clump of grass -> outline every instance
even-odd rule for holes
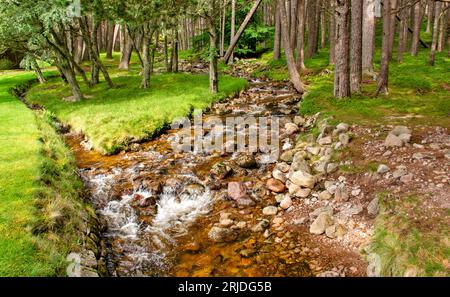
[[[384,194],[379,196],[381,208],[381,213],[378,217],[376,223],[376,228],[371,247],[372,251],[378,254],[381,259],[381,275],[386,276],[449,276],[450,272],[447,262],[450,256],[450,245],[448,224],[445,220],[445,216],[429,217],[422,217],[420,220],[416,218],[421,216],[423,204],[420,201],[425,198],[412,195],[396,199],[388,195]]]
[[[90,89],[83,87],[83,91],[88,99],[76,103],[66,102],[61,99],[71,95],[68,86],[62,85],[59,79],[54,79],[43,85],[36,86],[28,92],[27,101],[41,105],[53,112],[62,121],[70,125],[74,130],[81,131],[89,137],[95,149],[104,154],[113,154],[124,148],[130,143],[148,139],[171,123],[174,119],[190,115],[193,109],[205,109],[215,102],[232,95],[245,88],[247,84],[246,80],[225,76],[220,77],[220,93],[216,95],[210,94],[208,88],[208,77],[204,75],[176,74],[165,74],[155,75],[152,79],[152,85],[150,89],[143,89],[139,88],[141,78],[137,75],[117,73],[113,79],[118,88],[108,89],[106,84],[102,83]]]

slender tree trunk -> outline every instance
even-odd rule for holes
[[[178,54],[179,48],[179,38],[178,29],[175,29],[174,32],[174,40],[172,58],[173,62],[172,63],[172,70],[176,73],[178,72],[179,68]]]
[[[305,0],[298,0],[298,5],[297,3],[298,11],[298,26],[297,33],[298,31],[297,42],[297,59],[296,64],[298,71],[302,71],[301,70],[306,68],[305,66],[304,59],[304,55],[305,23]]]
[[[418,54],[420,38],[420,32],[422,21],[422,15],[423,17],[422,11],[422,7],[421,2],[417,2],[414,7],[414,22],[413,33],[411,51],[411,55],[413,56],[417,56]]]
[[[445,44],[446,22],[448,21],[448,17],[447,19],[446,14],[448,14],[448,11],[447,6],[450,5],[450,3],[441,3],[441,5],[446,11],[445,10],[441,16],[441,14],[439,15],[440,21],[439,19],[440,24],[439,29],[439,33],[437,49],[438,52],[442,52],[444,50]]]
[[[337,35],[336,38],[336,48],[334,90],[334,96],[337,98],[351,97],[350,80],[350,15],[350,0],[338,0],[335,12],[336,16]]]
[[[172,71],[171,66],[169,62],[168,47],[168,42],[167,31],[164,35],[164,58],[166,70],[167,72],[171,72]]]
[[[364,9],[363,22],[363,49],[362,54],[363,68],[363,72],[373,73],[373,61],[375,45],[375,0],[364,0],[364,6],[363,11]]]
[[[223,57],[225,49],[225,29],[226,19],[227,1],[229,0],[223,0],[223,8],[221,20],[221,35],[220,52],[220,56]]]
[[[210,40],[210,61],[209,74],[210,88],[210,92],[214,94],[218,93],[219,89],[218,80],[218,61],[217,38],[217,31],[215,22],[215,18],[217,6],[217,0],[209,0],[209,15],[207,19],[208,24],[208,28]]]
[[[319,6],[319,1],[315,0],[313,1],[308,1],[308,8],[307,13],[308,17],[308,42],[307,47],[306,58],[310,58],[318,52],[319,24],[318,15],[320,15]]]
[[[321,9],[320,12],[321,33],[321,48],[325,48],[326,44],[326,32],[327,22],[326,13],[324,9]],[[328,0],[322,0],[321,4],[323,5],[321,6],[325,6],[327,1],[330,1]]]
[[[397,14],[395,13],[391,13],[390,29],[390,33],[389,40],[390,41],[389,46],[389,50],[390,60],[392,57],[395,39],[396,25],[397,18]],[[391,11],[396,12],[396,11],[398,7],[398,0],[390,0],[391,4]]]
[[[390,25],[391,19],[391,5],[390,0],[384,0],[383,11],[383,37],[382,44],[381,63],[381,67],[380,72],[378,78],[376,96],[377,96],[381,93],[388,94],[389,69],[390,56],[389,52],[390,42],[390,35],[391,23]]]
[[[232,0],[232,4],[231,19],[231,33],[230,44],[233,39],[235,34],[236,18],[236,0]],[[231,52],[230,61],[233,62],[234,60],[234,49],[232,53]]]
[[[57,53],[59,66],[58,68],[61,72],[61,73],[65,80],[69,85],[70,86],[74,101],[79,101],[83,99],[83,95],[81,91],[80,87],[76,79],[76,77],[75,73],[68,60],[61,55]]]
[[[112,59],[113,57],[112,53],[113,53],[114,36],[115,30],[115,24],[112,22],[108,22],[107,27],[107,32],[106,37],[107,35],[106,50],[106,58],[108,59]]]
[[[296,0],[292,0],[290,3],[290,13],[291,17],[290,18],[291,22],[290,29],[290,38],[291,48],[295,50],[296,45],[297,35],[297,31],[298,13],[297,15],[298,7],[298,1]]]
[[[430,65],[434,66],[435,62],[438,38],[439,25],[440,19],[439,21],[439,16],[441,13],[441,3],[436,1],[435,6],[435,16],[433,24],[432,43],[431,48],[430,57],[429,61]]]
[[[335,62],[335,49],[336,37],[335,39],[336,33],[336,28],[335,17],[334,12],[330,17],[329,41],[329,48],[330,46],[329,55],[329,64],[334,66]],[[336,0],[330,0],[330,11],[334,11],[336,4]]]
[[[362,69],[362,26],[363,4],[363,0],[352,0],[352,19],[351,32],[352,36],[351,43],[351,93],[361,93]]]
[[[403,55],[406,50],[406,46],[408,38],[408,22],[409,14],[407,9],[403,9],[400,14],[400,24],[399,33],[398,44],[397,57],[397,61],[398,63],[402,63],[403,59]],[[402,0],[401,2],[401,6],[404,6],[407,0]]]
[[[124,70],[129,70],[129,65],[130,63],[133,46],[126,28],[125,29],[125,25],[122,25],[121,32],[121,43],[121,57],[119,67],[119,69]]]
[[[433,21],[434,13],[435,9],[434,8],[435,1],[433,0],[428,0],[427,3],[427,20],[426,33],[429,34],[431,33],[431,29]]]
[[[151,46],[150,44],[152,39],[152,32],[150,32],[150,27],[149,29],[150,24],[146,23],[148,24],[144,24],[144,29],[142,43],[142,47],[143,69],[143,77],[141,85],[142,88],[146,89],[150,87],[151,73],[151,62],[152,64],[151,54],[150,50]]]
[[[296,91],[302,94],[306,90],[301,80],[300,74],[296,66],[293,50],[291,47],[290,40],[288,23],[288,19],[285,5],[284,4],[284,0],[278,0],[278,5],[279,13],[281,18],[282,30],[282,35],[284,43],[284,50],[286,58],[290,79],[293,84]]]
[[[274,60],[279,60],[281,57],[281,36],[282,32],[281,21],[280,15],[278,7],[278,0],[276,5],[275,22],[275,26],[274,45]]]
[[[42,84],[46,82],[46,80],[42,73],[41,69],[36,61],[34,57],[31,57],[32,66],[40,84]]]

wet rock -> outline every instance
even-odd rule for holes
[[[293,202],[292,201],[291,197],[288,195],[287,194],[281,202],[280,205],[281,208],[286,210],[287,209],[291,207]]]
[[[194,195],[201,195],[204,191],[205,189],[203,185],[197,184],[190,184],[186,186],[183,191],[183,194]]]
[[[381,164],[378,166],[377,173],[379,174],[383,174],[389,172],[390,168],[387,165]]]
[[[388,134],[387,138],[385,139],[385,143],[384,143],[386,147],[399,147],[403,146],[403,142],[399,137],[392,134]]]
[[[185,252],[195,253],[199,251],[200,249],[200,244],[197,242],[191,242],[193,243],[189,243],[181,247],[181,250]]]
[[[281,193],[285,191],[286,190],[286,186],[280,180],[273,178],[272,178],[268,180],[266,185],[269,190],[276,193]]]
[[[215,226],[211,228],[212,229],[208,232],[208,236],[212,241],[217,242],[231,242],[236,240],[237,236],[237,234],[232,230],[225,228]]]
[[[235,160],[237,165],[243,168],[248,169],[252,169],[257,167],[257,163],[255,158],[254,155],[244,154],[245,155],[241,155]]]
[[[262,182],[258,182],[253,186],[252,191],[253,195],[258,199],[261,199],[268,194],[268,192],[264,183]]]
[[[285,127],[285,131],[287,135],[291,135],[299,131],[299,127],[295,124],[293,123],[286,123]]]
[[[310,233],[318,235],[323,234],[327,228],[333,225],[334,223],[332,216],[329,213],[323,212],[319,214],[319,215],[310,226]]]
[[[152,196],[150,197],[143,197],[143,198],[139,200],[138,206],[144,208],[151,206],[156,205],[156,197]]]
[[[284,221],[284,219],[280,217],[275,217],[277,218],[274,218],[272,222],[273,222],[273,224],[279,225],[283,223]]]
[[[318,200],[330,200],[332,198],[332,194],[327,190],[324,191],[323,191],[319,194],[318,198],[320,199]]]
[[[220,227],[229,227],[234,224],[234,221],[232,219],[226,218],[221,219],[223,218],[221,218],[219,222]]]
[[[287,174],[283,172],[278,169],[274,169],[273,173],[272,171],[272,176],[276,179],[282,182],[283,183],[285,183],[287,179]]]
[[[237,200],[241,198],[247,197],[246,188],[244,184],[240,182],[232,182],[228,183],[228,196],[234,200]]]
[[[263,219],[255,225],[252,229],[253,232],[262,232],[268,228],[270,224],[271,223],[267,220]]]
[[[264,215],[276,215],[278,212],[278,208],[275,206],[269,206],[265,207],[262,211]]]
[[[229,166],[221,162],[222,163],[218,163],[213,166],[210,172],[210,175],[220,180],[224,179],[229,176],[232,172],[232,168]]]
[[[374,198],[368,205],[367,208],[368,214],[375,216],[379,213],[379,200],[378,198]]]
[[[292,183],[298,186],[304,187],[306,188],[313,189],[316,183],[316,178],[310,174],[306,172],[302,171],[296,171],[289,178]]]

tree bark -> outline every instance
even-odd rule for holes
[[[106,53],[106,58],[111,59],[113,58],[113,46],[114,42],[115,24],[112,22],[108,22],[107,26],[107,30]]]
[[[351,32],[352,36],[351,43],[351,91],[353,93],[361,93],[362,69],[362,26],[363,4],[363,0],[352,0],[352,9],[351,7],[352,15],[352,28]]]
[[[413,56],[417,56],[418,54],[420,38],[420,32],[422,21],[422,6],[420,1],[415,4],[414,9],[414,21],[413,32],[411,50],[411,55]]]
[[[336,49],[334,81],[334,96],[337,98],[351,97],[350,78],[350,28],[350,0],[337,0],[337,5],[335,11],[336,25],[337,29],[336,44]]]
[[[364,0],[364,6],[363,11],[364,9],[363,22],[363,44],[364,44],[362,52],[362,56],[363,72],[373,73],[373,61],[375,46],[375,0]]]
[[[390,42],[390,35],[391,23],[390,25],[391,19],[391,5],[390,0],[384,0],[383,11],[383,35],[382,44],[381,63],[381,67],[380,72],[378,78],[376,96],[377,96],[381,93],[388,94],[389,69],[390,56],[389,52]]]
[[[281,20],[282,28],[282,35],[284,43],[284,48],[290,79],[293,84],[296,91],[302,94],[306,90],[301,80],[300,74],[296,66],[293,50],[291,47],[290,40],[287,14],[285,5],[284,4],[284,0],[278,0],[278,7]]]
[[[433,65],[434,67],[436,54],[438,39],[439,23],[440,21],[439,17],[441,13],[441,3],[436,1],[435,6],[435,16],[433,24],[432,41],[429,62],[432,67]]]
[[[133,46],[130,39],[129,35],[125,27],[125,25],[122,25],[121,32],[121,57],[119,67],[120,70],[129,70],[129,65],[130,63]]]
[[[301,70],[306,68],[304,62],[304,43],[305,35],[304,37],[305,31],[305,0],[298,0],[297,9],[298,7],[298,25],[297,34],[298,32],[297,41],[297,58],[296,65],[298,70],[301,71]]]
[[[232,0],[231,20],[231,33],[230,44],[235,34],[236,20],[236,0]],[[231,52],[230,61],[233,62],[234,60],[234,49],[232,53]]]
[[[398,0],[390,0],[391,4],[391,11],[396,13],[391,13],[390,30],[390,34],[389,39],[390,41],[389,46],[389,50],[390,60],[392,57],[395,39],[396,26],[397,16],[396,11],[398,7]]]
[[[318,16],[320,16],[319,5],[319,1],[315,0],[312,1],[310,0],[308,6],[307,16],[308,22],[308,42],[307,47],[306,58],[310,58],[317,53],[318,49],[319,27],[319,21]]]
[[[209,16],[207,17],[208,27],[210,42],[210,55],[209,80],[209,84],[210,92],[214,94],[218,93],[219,89],[218,80],[218,60],[217,39],[217,35],[216,22],[215,18],[217,6],[216,0],[209,0]]]
[[[400,24],[398,41],[397,60],[398,63],[402,63],[403,59],[403,55],[406,50],[406,46],[408,39],[408,26],[409,14],[407,9],[403,9],[400,13]],[[401,3],[401,7],[402,5],[403,7],[407,0],[402,0]]]
[[[280,15],[278,7],[278,0],[276,4],[275,22],[275,26],[274,43],[274,60],[279,60],[281,57],[281,33],[282,35],[281,20]]]
[[[336,28],[335,17],[334,12],[330,17],[329,42],[329,48],[330,46],[329,55],[329,64],[334,66],[335,62],[335,44]],[[335,10],[336,0],[330,0],[330,10],[333,11]]]

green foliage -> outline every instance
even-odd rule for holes
[[[95,149],[105,154],[114,153],[126,147],[129,143],[148,139],[172,122],[176,118],[190,115],[192,109],[205,109],[212,103],[238,92],[247,85],[245,80],[224,76],[220,77],[220,94],[211,96],[208,89],[208,77],[204,75],[174,74],[162,74],[153,76],[151,88],[147,90],[139,88],[139,75],[123,76],[119,73],[113,79],[118,88],[110,89],[103,83],[91,89],[82,89],[89,99],[74,103],[64,101],[61,99],[70,95],[69,87],[62,85],[58,79],[54,79],[46,84],[36,86],[29,91],[27,98],[30,102],[36,103],[44,106],[55,114],[59,119],[68,124],[75,130],[84,132],[92,141]]]
[[[13,68],[13,64],[10,60],[6,59],[0,59],[0,70],[9,70]]]

